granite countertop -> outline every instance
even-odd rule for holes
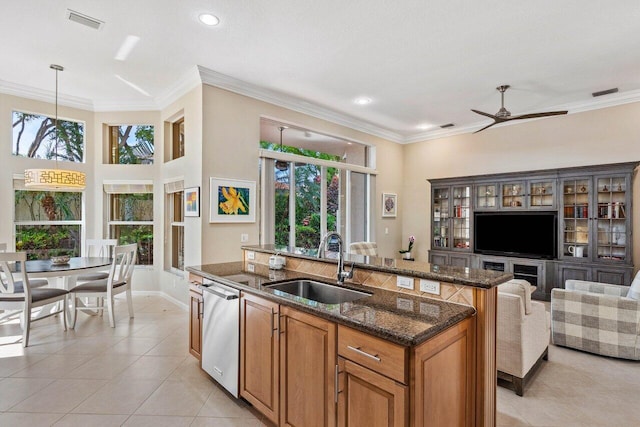
[[[354,263],[355,267],[370,270],[409,276],[482,288],[492,288],[513,278],[512,274],[497,271],[440,265],[417,261],[350,254],[345,254],[345,263]],[[243,246],[242,249],[251,251],[275,254],[279,253],[283,255],[323,262],[337,263],[337,253],[327,252],[326,258],[316,258],[317,249],[294,248],[276,245],[256,245],[252,246]]]
[[[401,345],[410,346],[419,344],[468,317],[475,315],[475,309],[470,306],[394,292],[382,289],[347,283],[345,287],[369,293],[372,295],[355,301],[336,304],[324,304],[300,297],[295,296],[265,287],[266,284],[297,278],[308,278],[321,282],[330,283],[327,279],[300,272],[284,270],[270,270],[267,266],[255,264],[253,272],[245,271],[243,261],[186,267],[189,272],[265,298],[371,334]]]

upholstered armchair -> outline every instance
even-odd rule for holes
[[[364,242],[354,242],[350,244],[349,249],[349,253],[368,256],[378,256],[377,243],[375,242],[368,242],[362,241]]]
[[[498,384],[512,388],[519,397],[523,395],[524,387],[543,360],[547,360],[550,332],[549,319],[543,303],[531,300],[531,285],[526,280],[514,279],[498,286],[497,323],[497,356]]]
[[[564,289],[554,288],[551,294],[552,340],[554,344],[606,356],[635,360],[640,360],[640,280],[640,271],[634,279],[630,287],[589,281],[567,280]]]

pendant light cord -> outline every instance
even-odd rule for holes
[[[57,150],[59,141],[58,122],[58,77],[59,71],[63,71],[64,69],[61,65],[51,64],[50,68],[55,70],[56,74],[55,97],[55,118],[54,122],[55,142],[54,149],[55,159],[54,157],[55,163],[55,169],[58,170],[58,157]]]

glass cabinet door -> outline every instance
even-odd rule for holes
[[[435,188],[433,191],[433,234],[433,241],[432,243],[434,248],[449,248],[449,236],[450,210],[449,189],[448,188]]]
[[[453,248],[458,249],[469,249],[470,245],[470,216],[471,186],[462,186],[460,187],[453,187],[453,210],[452,214],[453,220]]]
[[[596,225],[597,235],[597,246],[596,255],[598,259],[605,260],[624,261],[627,256],[627,189],[627,183],[625,177],[608,177],[604,178],[596,178],[597,200]]]
[[[524,208],[525,204],[525,186],[523,181],[516,182],[510,182],[502,184],[502,192],[501,196],[502,200],[501,205],[504,208]]]
[[[498,206],[497,200],[498,196],[498,188],[496,184],[480,184],[475,187],[475,210],[495,210]]]
[[[528,194],[529,200],[529,208],[534,209],[553,209],[555,206],[555,182],[551,180],[544,180],[540,181],[530,181]]]
[[[577,178],[573,179],[566,179],[562,181],[561,189],[562,193],[562,225],[562,246],[560,255],[564,257],[583,258],[588,258],[590,245],[589,238],[589,206],[592,192],[591,187],[591,180],[588,178]]]

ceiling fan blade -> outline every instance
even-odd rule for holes
[[[525,114],[517,116],[513,116],[508,119],[510,120],[514,120],[527,119],[543,117],[561,115],[567,114],[569,112],[567,111],[556,111],[554,112],[543,112],[539,113]]]
[[[494,122],[472,133],[478,133],[493,126],[499,122],[495,121]]]
[[[471,109],[471,111],[477,114],[485,116],[490,118],[496,120],[496,116],[492,114],[487,113],[473,109]]]

